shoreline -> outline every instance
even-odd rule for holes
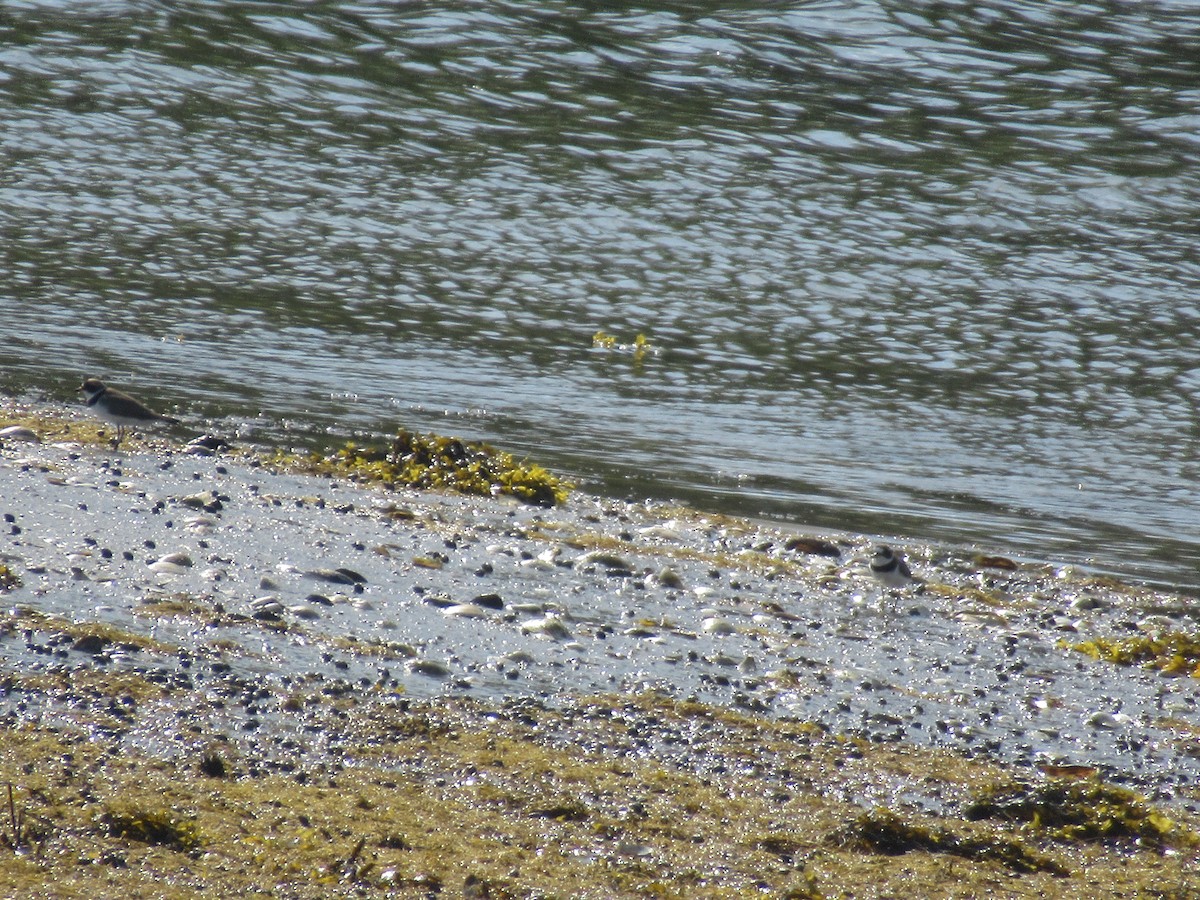
[[[226,793],[269,781],[312,802],[317,782],[353,779],[383,807],[391,780],[446,782],[436,792],[462,816],[496,816],[591,848],[564,854],[553,875],[532,873],[532,848],[507,869],[467,870],[465,853],[433,875],[450,893],[482,880],[496,896],[635,896],[661,881],[667,896],[704,894],[683,876],[681,845],[720,845],[720,858],[695,859],[724,897],[751,889],[750,869],[767,866],[771,889],[799,896],[857,896],[848,887],[877,869],[879,889],[917,859],[930,870],[929,897],[947,888],[947,867],[968,879],[1021,868],[1011,843],[1057,862],[1023,878],[1052,879],[1057,896],[1111,896],[1073,865],[1075,855],[1117,860],[1194,887],[1183,867],[1200,808],[1200,730],[1194,728],[1198,680],[1094,660],[1070,645],[1118,637],[1196,631],[1190,597],[1087,573],[919,544],[904,546],[925,584],[915,590],[885,591],[863,574],[865,537],[822,537],[664,504],[630,504],[574,493],[564,506],[545,509],[499,499],[357,485],[345,479],[278,471],[252,456],[194,456],[158,439],[114,452],[94,445],[96,428],[7,407],[0,426],[25,422],[42,431],[42,443],[0,439],[1,562],[21,581],[5,593],[0,628],[1,711],[24,741],[87,746],[101,778],[118,758],[143,772],[190,772],[183,801],[202,837],[171,848],[114,825],[113,796],[100,799],[90,817],[121,850],[196,866],[215,853],[213,834],[229,827]],[[1007,781],[1050,782],[1067,771],[1117,791],[1132,787],[1174,824],[1155,841],[1150,833],[1070,849],[1015,822],[976,824],[962,817],[970,795]],[[352,839],[311,842],[350,848],[320,884],[348,891],[363,881],[408,897],[433,890],[414,881],[421,841],[370,834],[356,854]],[[746,810],[733,836],[670,834],[666,823],[714,813],[687,807],[689,792],[784,796],[775,809]],[[852,824],[881,806],[924,829],[950,829],[957,842],[909,835],[908,854],[892,858],[862,846],[881,822]],[[64,791],[70,777],[23,769],[9,752],[3,773],[34,820],[56,821],[36,798]],[[678,788],[667,809],[635,815],[608,780],[614,769],[630,769],[651,797],[655,770]],[[469,774],[438,756],[449,733],[456,753],[470,734]],[[294,872],[289,896],[323,896]],[[536,748],[541,767],[507,779]],[[43,846],[71,843],[48,824]],[[627,883],[610,877],[624,868],[643,873]],[[967,855],[967,834],[991,848]],[[10,862],[40,866],[32,852]]]

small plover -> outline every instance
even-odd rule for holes
[[[880,583],[890,588],[902,588],[913,584],[914,580],[911,572],[902,555],[887,546],[876,546],[869,564],[871,573]]]
[[[94,416],[117,426],[117,433],[113,446],[118,447],[125,435],[126,427],[142,426],[156,422],[165,422],[171,424],[177,424],[179,420],[172,417],[156,413],[124,392],[107,387],[103,382],[95,378],[87,378],[78,389],[85,395],[88,409]]]

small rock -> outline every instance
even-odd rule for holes
[[[840,558],[841,552],[838,547],[827,541],[816,538],[796,536],[787,540],[784,545],[784,549],[790,551],[833,558]]]
[[[669,567],[663,567],[653,576],[653,580],[660,586],[671,589],[681,589],[684,587],[682,579],[674,570]]]
[[[644,537],[654,539],[674,541],[678,541],[682,539],[682,534],[677,528],[672,527],[672,523],[668,523],[649,526],[638,529],[638,534]]]
[[[191,440],[185,447],[185,452],[192,455],[209,456],[221,451],[227,451],[233,449],[229,442],[218,436],[207,434]]]
[[[224,778],[227,773],[227,768],[223,759],[216,752],[209,752],[202,757],[198,766],[199,771],[205,776],[213,778]]]
[[[169,575],[183,575],[194,563],[188,554],[183,552],[177,552],[163,556],[149,565],[150,570],[158,574]]]
[[[360,584],[366,582],[366,578],[352,570],[340,567],[336,569],[325,568],[307,571],[303,574],[307,577],[338,584]]]
[[[35,443],[40,443],[40,438],[33,430],[27,427],[18,425],[13,425],[0,429],[0,439],[5,439],[11,441],[23,441]]]
[[[475,596],[471,602],[485,608],[495,610],[499,610],[503,609],[503,601],[500,595],[493,593],[489,593]]]
[[[598,564],[611,571],[613,570],[632,571],[632,565],[624,558],[616,554],[605,551],[592,551],[582,555],[574,562],[578,565]]]
[[[112,643],[110,639],[99,635],[84,635],[75,641],[70,649],[92,654],[99,653]]]
[[[427,659],[415,659],[406,664],[406,668],[410,673],[424,675],[429,677],[442,678],[450,677],[451,672],[450,668],[443,663]]]
[[[286,609],[276,596],[268,595],[251,600],[249,604],[255,619],[277,619]]]
[[[190,508],[204,510],[205,512],[214,513],[223,509],[223,504],[215,491],[209,491],[186,496],[178,499],[178,502],[182,505]]]

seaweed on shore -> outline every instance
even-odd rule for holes
[[[480,442],[473,442],[432,434],[418,434],[401,428],[388,447],[364,446],[350,443],[332,455],[298,461],[307,468],[326,474],[341,474],[354,480],[427,489],[447,489],[466,494],[485,496],[508,495],[532,505],[551,507],[567,500],[572,485],[537,464],[518,460],[509,453]],[[296,462],[281,457],[280,462]]]
[[[1016,841],[998,838],[962,836],[948,829],[914,824],[887,810],[864,813],[829,836],[827,843],[838,848],[894,855],[916,852],[950,855],[973,861],[993,861],[1013,871],[1023,873],[1048,873],[1062,878],[1070,873],[1063,865],[1051,859],[1032,852]]]
[[[192,820],[178,816],[168,809],[145,807],[128,804],[109,807],[100,817],[100,822],[112,836],[182,851],[196,850],[202,843],[200,832]]]
[[[986,790],[964,812],[969,820],[990,819],[1027,823],[1056,840],[1099,842],[1114,840],[1132,840],[1142,847],[1160,849],[1169,844],[1195,844],[1198,836],[1145,802],[1143,798],[1131,791],[1092,780],[1055,779],[1041,784],[1018,782],[997,785]]]
[[[1156,669],[1167,675],[1188,675],[1200,678],[1200,635],[1178,632],[1167,632],[1155,635],[1142,635],[1124,638],[1113,638],[1099,637],[1069,645],[1070,649],[1087,654],[1094,659],[1107,661],[1120,665],[1139,665],[1147,669]]]

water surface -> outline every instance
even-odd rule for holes
[[[1195,488],[1200,421],[1200,227],[1200,24],[1190,3],[809,3],[41,3],[7,4],[0,17],[0,303],[7,339],[0,348],[0,390],[66,401],[84,374],[98,374],[190,419],[265,439],[332,444],[405,426],[487,439],[571,473],[586,487],[621,496],[665,496],[814,529],[848,529],[966,543],[1194,585],[1200,564]],[[598,330],[627,343],[643,333],[655,349],[644,356],[592,347]]]

